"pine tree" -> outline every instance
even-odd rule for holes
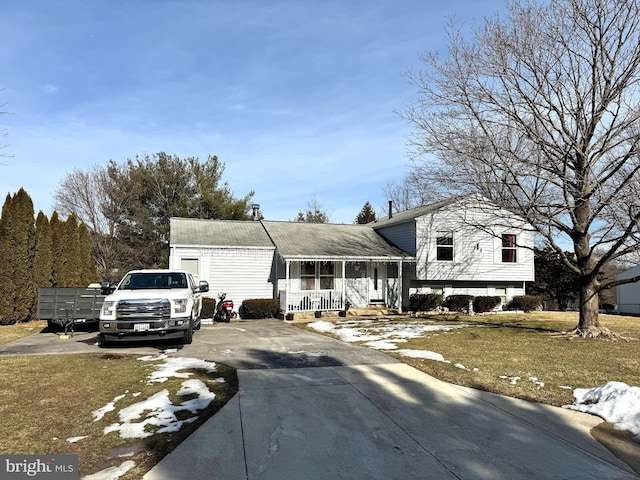
[[[366,224],[376,220],[376,215],[374,210],[369,202],[367,201],[358,215],[355,222],[357,224]]]

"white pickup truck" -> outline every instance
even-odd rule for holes
[[[102,285],[102,293],[107,295],[103,302],[99,317],[99,332],[101,344],[105,345],[110,342],[131,340],[180,339],[185,344],[192,343],[193,331],[201,328],[200,314],[202,307],[202,294],[210,289],[206,280],[196,283],[191,273],[181,270],[137,270],[128,272],[114,289],[109,283]]]

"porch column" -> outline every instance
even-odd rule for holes
[[[345,260],[341,262],[342,264],[342,269],[341,267],[342,273],[342,305],[343,309],[346,309],[346,260]]]
[[[402,313],[403,291],[403,274],[402,270],[403,268],[403,264],[402,259],[398,261],[398,301],[399,305],[397,306],[400,313]]]
[[[285,280],[285,317],[289,312],[288,308],[289,308],[289,298],[290,268],[290,261],[286,259],[285,263],[286,267]]]

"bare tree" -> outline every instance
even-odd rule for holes
[[[314,194],[307,204],[307,210],[303,212],[304,211],[299,211],[294,221],[298,222],[313,223],[330,223],[330,215],[318,200]]]
[[[438,189],[436,184],[432,184],[427,189],[425,183],[418,170],[410,170],[401,181],[393,181],[387,182],[383,188],[383,193],[384,197],[387,201],[391,201],[394,212],[399,212],[430,204],[443,199],[447,195],[443,191]],[[379,208],[381,212],[388,213],[387,203]]]
[[[418,90],[418,100],[403,114],[416,128],[409,144],[417,175],[433,186],[457,193],[478,192],[502,207],[526,219],[578,276],[580,289],[580,317],[575,332],[588,337],[611,333],[598,322],[598,291],[617,285],[615,280],[601,281],[604,267],[639,250],[640,188],[639,184],[640,98],[640,3],[626,0],[553,0],[542,3],[526,0],[509,1],[507,14],[486,19],[469,42],[452,22],[448,29],[448,53],[442,60],[436,53],[423,55],[424,69],[407,74]],[[562,240],[572,245],[575,256],[565,255]]]

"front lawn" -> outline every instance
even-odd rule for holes
[[[505,313],[469,316],[461,315],[441,315],[422,318],[398,317],[339,318],[333,327],[325,329],[330,334],[381,350],[418,369],[445,381],[510,396],[558,406],[573,403],[573,388],[593,388],[610,381],[620,381],[632,386],[640,386],[640,318],[614,315],[601,315],[601,323],[627,339],[613,341],[582,339],[560,335],[577,324],[577,313],[535,312],[526,314]],[[438,355],[428,355],[414,352],[431,352]],[[440,325],[457,328],[437,329]],[[323,324],[331,325],[327,318]]]
[[[127,354],[97,353],[93,354],[18,356],[0,356],[0,452],[7,454],[78,454],[80,477],[112,468],[128,471],[118,478],[136,480],[220,409],[238,391],[236,369],[211,362],[171,363],[174,358],[163,354],[152,357]],[[4,343],[41,330],[47,322],[31,322],[0,327],[0,342]],[[175,375],[189,374],[188,379]]]

